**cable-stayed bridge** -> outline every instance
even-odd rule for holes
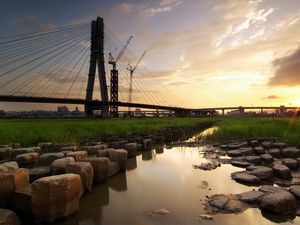
[[[74,104],[84,105],[86,115],[92,115],[93,110],[101,110],[104,117],[118,117],[118,107],[133,107],[158,110],[172,110],[181,115],[190,113],[190,109],[185,108],[158,80],[152,78],[150,73],[144,65],[138,65],[145,53],[139,58],[130,52],[127,47],[132,37],[124,44],[103,22],[103,18],[98,18],[90,23],[90,22],[19,35],[0,38],[0,101],[17,102]]]

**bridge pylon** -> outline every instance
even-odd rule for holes
[[[109,117],[109,102],[107,86],[105,71],[104,56],[104,25],[103,18],[99,17],[97,19],[92,21],[91,28],[91,40],[90,63],[89,67],[88,80],[86,92],[86,96],[85,111],[86,115],[91,116],[93,115],[93,106],[92,104],[94,88],[96,69],[97,66],[98,72],[100,87],[101,100],[103,104],[102,109],[102,117]]]

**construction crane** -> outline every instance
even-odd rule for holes
[[[133,74],[137,68],[144,56],[145,56],[146,52],[145,50],[139,59],[134,67],[133,67],[129,64],[127,68],[128,71],[129,69],[130,73],[130,81],[129,96],[129,103],[131,103],[132,99],[132,84]],[[130,113],[131,109],[129,106],[128,111],[130,115]]]
[[[110,84],[110,113],[112,117],[118,117],[118,72],[116,64],[122,56],[129,44],[133,36],[130,36],[130,37],[121,50],[118,55],[114,58],[110,52],[109,54],[109,58],[108,63],[112,65],[111,75]]]
[[[116,70],[116,64],[123,54],[128,46],[133,37],[132,35],[131,35],[121,50],[118,55],[114,58],[112,55],[112,53],[109,53],[109,59],[108,63],[112,65],[112,70]]]

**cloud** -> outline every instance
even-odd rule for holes
[[[52,24],[50,24],[42,23],[40,17],[36,15],[30,15],[25,17],[19,18],[14,21],[18,26],[22,27],[31,31],[40,31],[54,28],[55,26]]]
[[[262,99],[272,100],[273,99],[279,99],[280,97],[276,95],[270,95],[268,96]]]
[[[297,48],[299,49],[297,49],[289,55],[284,57],[278,58],[273,61],[273,66],[275,70],[274,76],[270,79],[269,84],[271,86],[293,86],[300,85],[300,47]]]

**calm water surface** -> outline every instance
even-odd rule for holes
[[[195,164],[198,164],[205,161],[199,153],[210,147],[207,146],[194,148],[188,147],[178,147],[170,149],[155,150],[144,152],[128,162],[128,168],[126,173],[119,174],[111,178],[107,183],[95,186],[92,193],[84,195],[80,202],[80,210],[78,214],[63,222],[58,222],[57,224],[69,225],[73,224],[86,225],[141,225],[160,224],[164,225],[168,224],[177,225],[209,224],[214,225],[220,224],[227,225],[267,225],[276,223],[265,218],[259,209],[249,209],[242,214],[236,215],[215,215],[213,221],[206,221],[199,219],[199,215],[204,213],[202,201],[204,201],[206,195],[218,193],[238,193],[253,189],[249,187],[237,183],[231,180],[230,174],[241,169],[228,165],[223,165],[218,169],[211,171],[202,171],[191,167]],[[162,216],[150,214],[153,211],[162,208],[169,209],[170,214]],[[201,181],[207,181],[212,190],[200,188]],[[293,221],[286,222],[282,222],[280,218],[270,217],[274,221],[281,222],[284,224],[289,224]],[[300,218],[294,219],[294,224],[300,224]]]

